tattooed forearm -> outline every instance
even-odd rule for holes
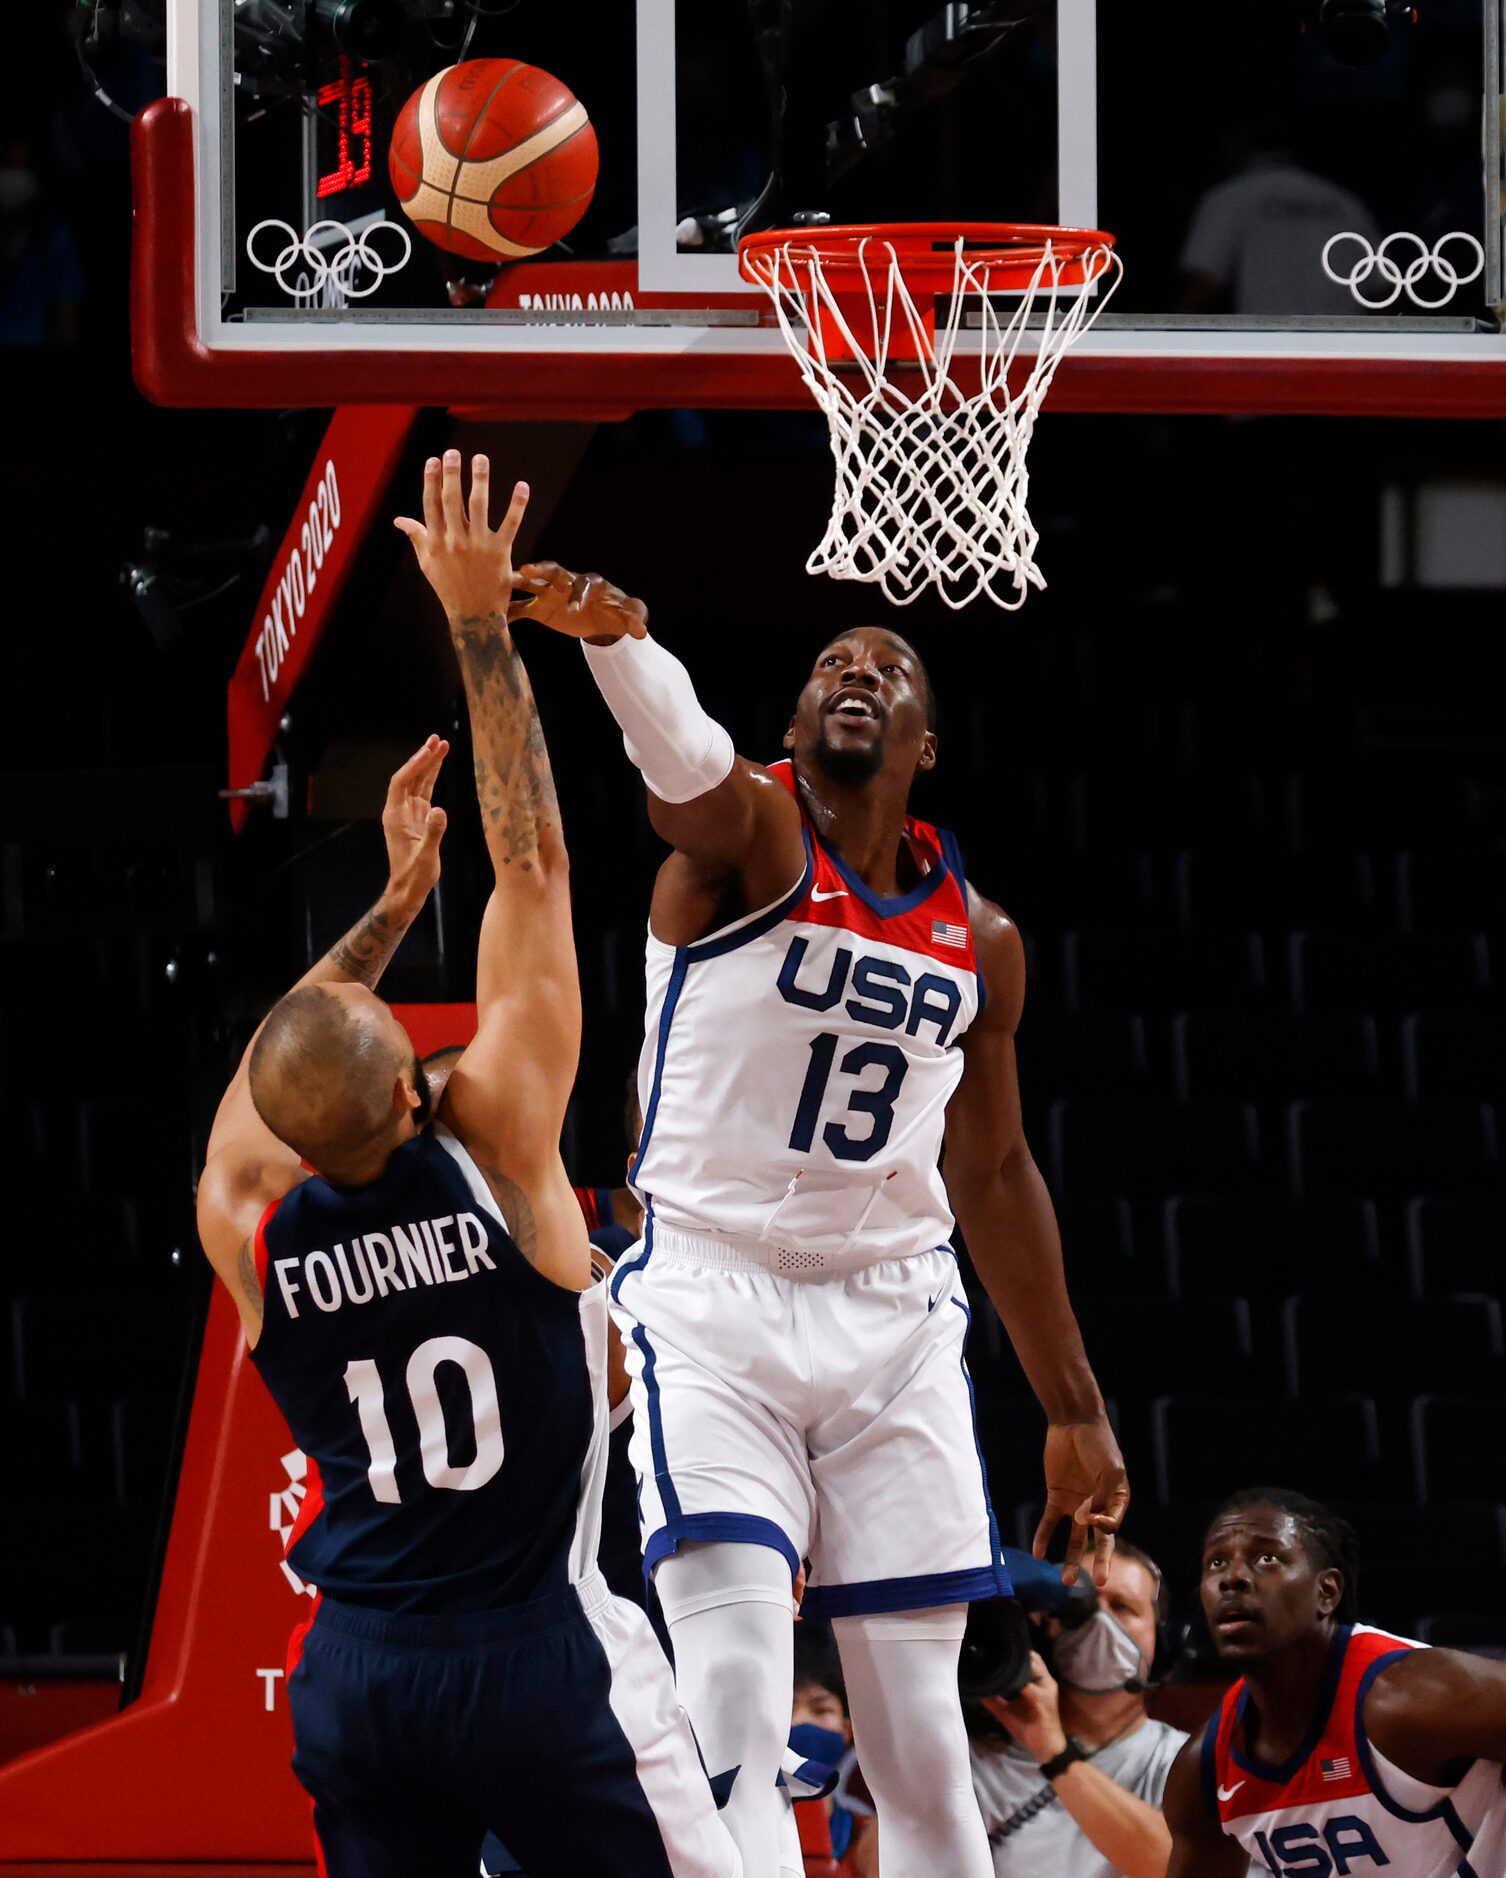
[[[516,861],[528,872],[545,841],[560,841],[560,819],[555,785],[531,687],[506,626],[504,612],[492,614],[464,616],[451,622],[452,637],[466,692],[473,737],[476,785],[486,839],[498,871]]]
[[[379,904],[344,935],[331,950],[328,956],[331,963],[350,978],[371,988],[376,985],[411,922],[395,918]]]
[[[242,1242],[237,1255],[237,1278],[246,1300],[252,1307],[259,1320],[264,1314],[264,1296],[249,1241]]]

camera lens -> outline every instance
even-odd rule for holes
[[[1322,0],[1319,15],[1319,28],[1326,50],[1339,62],[1353,67],[1375,63],[1385,54],[1389,41],[1387,0]]]

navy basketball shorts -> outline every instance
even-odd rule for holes
[[[675,1699],[669,1667],[642,1611],[610,1595],[598,1573],[575,1587],[522,1606],[474,1615],[395,1615],[323,1599],[288,1685],[295,1740],[293,1770],[314,1801],[315,1827],[329,1878],[476,1878],[485,1833],[495,1831],[530,1878],[739,1878],[740,1859],[717,1814],[688,1722]]]

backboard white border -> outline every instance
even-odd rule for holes
[[[196,153],[195,268],[197,330],[202,344],[213,351],[339,353],[468,351],[516,355],[765,356],[778,352],[783,342],[774,326],[523,325],[434,316],[383,320],[378,340],[369,322],[334,319],[227,321],[221,303],[238,260],[221,246],[234,235],[222,213],[220,148],[234,93],[222,68],[233,0],[189,0],[167,7],[168,91],[191,106]],[[1107,360],[1333,363],[1506,363],[1506,334],[1379,329],[1318,332],[1288,325],[1257,331],[1167,325],[1128,330],[1116,322],[1085,337],[1080,354]],[[672,61],[652,54],[673,43],[674,0],[636,0],[641,118],[664,123],[666,134],[639,151],[640,284],[650,292],[756,293],[737,276],[735,256],[679,255],[675,249],[674,75]],[[1084,97],[1096,98],[1097,0],[1059,0],[1059,211],[1065,223],[1093,226],[1097,215],[1097,111],[1083,111]],[[1501,26],[1506,0],[1484,0],[1491,21],[1487,73],[1505,91]],[[978,335],[966,332],[960,348],[976,351]],[[655,201],[669,205],[663,216],[653,213]]]

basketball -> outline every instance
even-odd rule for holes
[[[398,117],[389,146],[389,172],[395,195],[414,226],[441,249],[475,260],[527,258],[556,243],[573,228],[590,203],[598,171],[597,140],[583,104],[552,74],[512,59],[488,58],[467,61],[442,70],[411,94]]]

